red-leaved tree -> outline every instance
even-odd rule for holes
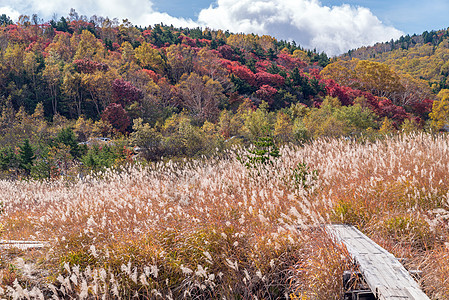
[[[274,101],[273,95],[274,96],[277,92],[277,90],[273,87],[269,85],[262,85],[256,92],[256,94],[258,98],[264,100],[270,105],[272,105]]]
[[[236,59],[233,49],[228,45],[222,45],[217,48],[218,52],[220,53],[222,57],[229,60],[233,60]]]
[[[256,82],[256,78],[254,73],[248,68],[245,66],[243,66],[236,62],[232,62],[228,67],[231,73],[235,75],[241,79],[246,81],[246,82],[252,86],[254,86]]]
[[[298,58],[293,57],[289,54],[282,52],[277,55],[276,64],[277,62],[277,64],[286,68],[292,70],[295,68],[303,69],[302,68],[306,67],[307,64],[300,59]]]
[[[266,72],[258,72],[255,76],[256,82],[258,87],[259,86],[260,87],[264,85],[268,85],[276,87],[280,87],[285,84],[285,78],[277,74],[273,74]]]
[[[112,86],[113,91],[113,95],[115,102],[120,103],[124,107],[129,104],[140,101],[144,96],[143,91],[137,88],[131,83],[122,79],[114,79]]]
[[[380,117],[387,117],[393,120],[398,124],[401,124],[408,116],[404,108],[393,104],[391,100],[386,98],[383,98],[383,99],[379,101],[379,113]]]
[[[82,73],[91,74],[95,72],[96,71],[106,71],[110,68],[106,64],[89,60],[87,59],[80,59],[73,61],[74,65],[75,65],[78,72]]]
[[[115,129],[122,133],[125,133],[131,122],[127,112],[124,109],[121,104],[117,103],[110,103],[103,112],[101,116],[102,120],[106,122],[106,121],[110,123]]]

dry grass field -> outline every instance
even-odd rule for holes
[[[444,135],[415,134],[391,137],[371,143],[359,143],[343,140],[318,140],[297,148],[282,148],[280,157],[255,168],[247,168],[238,160],[236,152],[230,152],[223,158],[192,161],[160,163],[144,167],[134,166],[120,172],[109,171],[79,180],[37,181],[0,181],[1,223],[1,239],[49,241],[48,248],[32,250],[0,250],[0,297],[13,299],[28,298],[32,299],[67,298],[94,299],[137,298],[146,299],[340,299],[342,291],[341,274],[352,267],[345,250],[332,242],[319,226],[328,222],[353,224],[378,243],[398,257],[405,258],[406,267],[423,271],[421,281],[423,288],[432,299],[449,299],[449,138]]]

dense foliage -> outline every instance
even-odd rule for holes
[[[37,16],[22,16],[16,24],[3,15],[0,27],[0,148],[2,168],[9,176],[32,176],[40,178],[66,173],[75,166],[94,166],[93,162],[125,161],[136,149],[146,159],[157,160],[163,157],[189,157],[203,155],[238,144],[248,144],[269,136],[278,144],[291,142],[298,143],[320,136],[371,136],[380,128],[390,128],[386,132],[424,128],[436,96],[424,81],[393,70],[384,64],[360,60],[330,60],[325,54],[303,49],[292,42],[279,41],[272,37],[249,34],[235,34],[218,30],[178,28],[162,25],[140,28],[125,20],[121,24],[116,20],[94,16],[89,19],[72,11],[68,17],[43,23]],[[17,148],[27,139],[33,152],[33,160],[23,163]],[[74,132],[72,143],[61,142],[57,136],[68,128]],[[442,129],[447,118],[444,110],[432,124],[435,129]],[[112,155],[115,159],[95,160],[93,154]],[[115,139],[114,143],[103,143],[105,137]],[[74,150],[76,143],[81,143],[80,149]],[[99,146],[96,151],[92,150],[93,145]]]
[[[281,108],[292,102],[306,102],[321,91],[314,82],[315,91],[310,91],[309,84],[309,77],[304,74],[304,69],[310,62],[317,68],[324,66],[328,63],[327,55],[309,51],[305,52],[294,44],[280,41],[268,36],[247,35],[218,31],[176,28],[160,25],[144,28],[135,27],[125,19],[120,26],[116,20],[94,17],[89,20],[73,13],[67,18],[62,17],[59,21],[42,22],[34,15],[32,19],[23,15],[17,24],[2,20],[0,32],[1,66],[0,70],[1,96],[3,105],[10,103],[16,111],[23,106],[26,112],[32,113],[38,103],[43,103],[46,119],[51,120],[56,113],[74,120],[83,115],[97,121],[105,109],[112,103],[120,104],[130,114],[138,111],[143,119],[152,123],[164,119],[164,108],[177,112],[187,109],[192,116],[201,120],[216,120],[218,110],[238,105],[246,97],[252,97],[256,106],[263,99],[269,99],[273,108]],[[288,79],[294,70],[298,73],[294,82]]]
[[[439,92],[440,90],[449,88],[447,81],[449,73],[449,29],[434,31],[426,31],[419,35],[409,35],[403,36],[397,40],[384,43],[379,43],[373,46],[358,49],[349,51],[345,56],[347,58],[355,58],[380,62],[384,63],[393,68],[397,71],[411,75],[416,79],[424,80],[430,84],[434,92]]]

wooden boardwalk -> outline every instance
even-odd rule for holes
[[[398,260],[390,253],[374,242],[354,227],[347,225],[326,225],[326,231],[333,236],[337,242],[343,243],[354,260],[359,266],[361,272],[367,284],[377,299],[382,300],[397,300],[404,299],[427,300],[429,299],[420,288],[417,282],[411,277],[409,273]]]
[[[0,249],[6,249],[17,248],[23,250],[38,248],[42,248],[48,245],[48,243],[43,241],[32,241],[12,240],[0,240]]]

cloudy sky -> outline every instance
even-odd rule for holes
[[[16,20],[20,14],[36,14],[47,21],[54,16],[66,16],[72,7],[81,15],[91,16],[95,15],[121,19],[128,18],[133,24],[145,26],[160,23],[186,27],[207,27],[247,33],[268,34],[280,39],[293,40],[309,50],[315,48],[334,56],[357,47],[397,38],[404,34],[421,33],[426,30],[441,29],[449,27],[444,21],[449,11],[449,0],[429,0],[425,2],[421,0],[252,0],[194,0],[190,1],[180,0],[53,0],[0,0],[0,14],[4,13]]]

